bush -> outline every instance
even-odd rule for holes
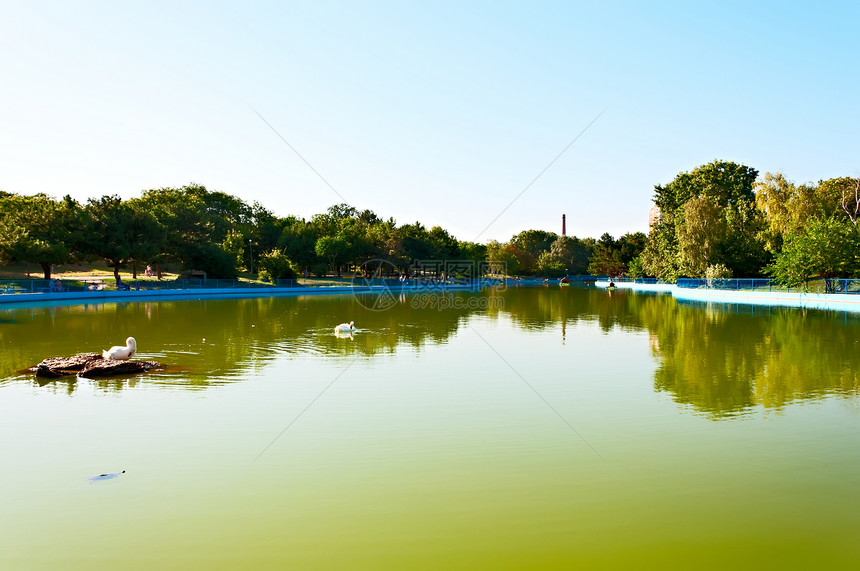
[[[326,277],[328,273],[328,265],[324,263],[317,263],[312,266],[311,271],[315,276],[320,277]]]
[[[287,279],[295,279],[297,275],[292,263],[286,255],[280,249],[275,249],[261,255],[258,264],[261,269],[259,276],[264,279],[270,280]]]
[[[549,252],[542,252],[537,263],[538,271],[541,275],[552,278],[557,278],[565,276],[567,272],[564,264],[561,260],[554,256]]]
[[[715,264],[707,267],[705,272],[705,276],[708,286],[712,287],[715,280],[731,279],[732,275],[732,271],[728,267],[723,264]]]
[[[210,244],[195,248],[186,264],[186,269],[201,270],[206,272],[208,278],[221,279],[235,279],[238,275],[235,257],[222,249],[217,245]]]

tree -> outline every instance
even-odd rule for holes
[[[555,258],[562,262],[567,273],[572,275],[585,274],[588,270],[588,261],[591,256],[596,242],[593,238],[579,239],[576,237],[560,236],[550,245],[550,254]]]
[[[69,196],[59,202],[45,195],[23,196],[4,192],[0,197],[0,230],[4,236],[0,240],[0,258],[38,263],[43,271],[45,279],[50,279],[53,265],[68,262],[78,248],[82,233],[82,212],[78,203]]]
[[[162,246],[164,238],[164,230],[153,216],[138,203],[122,201],[119,196],[105,196],[99,199],[89,199],[86,209],[88,217],[86,234],[88,238],[83,249],[87,254],[102,258],[114,271],[114,277],[118,286],[120,283],[119,269],[132,261],[143,261],[155,256]]]
[[[604,233],[595,245],[589,261],[588,271],[593,275],[603,274],[611,276],[618,276],[627,272],[629,263],[640,255],[645,247],[646,238],[644,234],[640,232],[632,234],[625,234],[616,241],[610,234]]]
[[[350,246],[349,242],[342,236],[323,236],[318,239],[315,246],[315,251],[318,256],[327,260],[331,271],[336,272],[338,277],[341,277],[341,265],[344,260],[349,250]]]
[[[494,240],[487,244],[487,254],[490,262],[499,270],[504,271],[506,275],[517,275],[519,272],[519,263],[518,250],[514,244],[501,244]]]
[[[258,263],[267,276],[273,279],[296,279],[296,274],[289,259],[281,250],[275,249],[261,255]]]
[[[699,167],[688,173],[681,173],[669,184],[655,187],[654,203],[660,208],[660,218],[651,231],[642,259],[646,272],[668,281],[675,281],[679,275],[694,275],[705,270],[701,265],[703,255],[714,257],[713,263],[725,263],[735,270],[741,267],[746,271],[763,259],[759,247],[748,253],[738,249],[734,250],[732,259],[724,259],[728,250],[728,237],[745,235],[746,245],[753,245],[757,229],[753,189],[758,171],[747,166],[725,161],[715,161]],[[691,241],[694,237],[703,238],[707,232],[715,232],[707,235],[708,248],[696,252]],[[726,221],[727,227],[724,233],[721,219]],[[746,239],[746,235],[751,235],[752,241]],[[685,206],[695,199],[690,207]],[[685,220],[689,214],[691,221]]]
[[[677,228],[677,237],[681,266],[681,272],[690,276],[703,276],[708,266],[717,262],[720,257],[720,248],[726,242],[727,228],[723,210],[711,198],[704,196],[697,196],[687,201],[681,208],[683,212],[682,221]]]
[[[786,235],[801,232],[809,219],[813,217],[825,218],[834,216],[840,212],[840,203],[852,179],[846,178],[825,180],[815,184],[796,185],[787,179],[780,173],[765,173],[762,181],[756,184],[756,197],[755,202],[758,210],[764,218],[764,225],[760,233],[760,237],[768,251],[774,253],[779,252]]]
[[[860,217],[860,176],[856,179],[840,179],[841,195],[840,206],[855,227]]]
[[[604,233],[597,242],[589,261],[588,272],[593,275],[600,275],[619,276],[626,270],[626,266],[621,259],[620,251],[614,238],[609,233]]]
[[[860,235],[857,228],[849,221],[832,218],[811,218],[801,233],[788,234],[784,247],[767,271],[778,281],[792,287],[797,287],[810,278],[824,278],[828,292],[832,289],[832,278],[854,276],[860,271]]]
[[[459,245],[457,240],[448,233],[448,231],[438,226],[433,226],[428,233],[428,237],[431,243],[431,251],[435,259],[440,260],[454,260],[458,258],[458,253]]]
[[[277,241],[277,247],[302,270],[309,272],[319,261],[315,248],[318,237],[317,232],[313,225],[302,219],[290,216],[279,221],[282,228],[280,236]]]
[[[541,254],[550,250],[552,243],[557,240],[558,235],[554,233],[541,230],[525,230],[516,235],[511,239],[511,243],[517,248],[519,265],[521,273],[532,273],[537,267],[537,262]]]
[[[561,277],[567,274],[566,267],[563,261],[558,258],[548,251],[543,251],[537,261],[537,269],[540,274],[541,275],[549,277]]]
[[[277,235],[276,219],[261,206],[250,207],[240,199],[222,192],[210,192],[203,185],[192,184],[179,188],[165,188],[144,191],[142,197],[136,201],[145,209],[154,215],[167,232],[165,242],[157,261],[171,259],[179,260],[185,268],[203,270],[213,277],[236,277],[235,244],[225,244],[231,231],[237,231],[244,237],[263,241],[262,246],[273,245]]]

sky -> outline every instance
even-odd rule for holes
[[[0,190],[25,194],[70,195],[80,200],[110,194],[132,199],[146,189],[199,184],[262,204],[279,216],[309,217],[341,201],[403,223],[443,226],[462,241],[506,241],[523,229],[561,230],[561,214],[567,214],[567,233],[581,237],[646,231],[654,186],[715,159],[739,162],[765,172],[780,171],[796,183],[860,174],[860,45],[856,32],[860,4],[853,2],[472,2],[468,1],[96,2],[0,1]]]

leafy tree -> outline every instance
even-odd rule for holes
[[[851,178],[831,179],[814,184],[795,185],[780,173],[765,173],[762,181],[756,184],[756,207],[764,218],[764,225],[760,233],[760,237],[768,251],[774,253],[779,251],[786,236],[790,234],[801,232],[807,221],[813,217],[826,218],[839,214],[841,198]]]
[[[548,251],[543,251],[540,256],[537,263],[537,269],[540,274],[541,275],[549,277],[561,277],[567,274],[566,267],[563,261],[558,258]]]
[[[611,276],[618,276],[627,272],[629,263],[641,254],[645,246],[646,239],[643,233],[626,234],[616,241],[610,234],[604,233],[595,245],[589,261],[588,271],[593,275],[603,274]]]
[[[681,173],[669,184],[655,187],[655,204],[660,208],[660,218],[652,229],[642,259],[647,272],[669,281],[675,281],[679,275],[700,275],[708,265],[702,266],[703,257],[714,257],[712,263],[725,263],[735,268],[743,267],[744,271],[762,260],[760,248],[748,253],[738,249],[733,252],[733,258],[727,257],[728,236],[748,235],[750,239],[744,238],[747,245],[753,244],[757,233],[756,215],[753,205],[755,195],[753,189],[758,172],[753,168],[731,162],[715,161],[699,167],[688,173]],[[692,241],[695,237],[702,238],[709,232],[715,232],[707,235],[707,249],[695,248]],[[724,233],[720,219],[725,219],[727,225]],[[695,199],[688,208],[687,203]]]
[[[436,260],[434,245],[426,229],[419,221],[413,224],[404,224],[399,229],[400,240],[405,258],[411,263],[432,260]]]
[[[704,275],[706,268],[720,259],[721,247],[726,241],[727,227],[723,209],[718,206],[711,198],[704,196],[697,196],[687,201],[681,208],[683,212],[682,221],[677,228],[677,239],[681,264],[681,272],[690,276],[700,276]]]
[[[445,230],[438,226],[433,226],[428,233],[428,238],[431,244],[431,251],[435,259],[442,260],[454,260],[458,258],[459,252],[459,246],[458,241]]]
[[[488,261],[487,247],[486,245],[470,242],[462,242],[458,242],[458,252],[457,259],[464,260],[469,260],[478,263]]]
[[[164,239],[164,230],[152,214],[132,202],[124,202],[119,196],[105,196],[99,199],[89,199],[86,209],[88,217],[86,234],[88,238],[83,248],[85,253],[104,259],[114,271],[114,277],[118,286],[120,283],[119,269],[130,262],[146,260],[158,254]]]
[[[296,274],[289,259],[281,250],[276,249],[265,253],[260,256],[259,265],[265,273],[273,279],[296,279]]]
[[[341,277],[341,265],[345,260],[350,248],[349,242],[342,236],[323,236],[318,239],[315,246],[315,252],[320,257],[328,260],[331,271],[336,272],[338,277]]]
[[[78,203],[69,196],[59,202],[45,195],[24,196],[2,192],[0,196],[0,258],[38,263],[43,271],[45,279],[50,279],[53,265],[69,262],[78,248],[82,235],[82,211]]]
[[[641,256],[637,256],[631,260],[628,266],[627,274],[632,278],[636,279],[645,276],[645,270],[643,261]]]
[[[619,276],[626,270],[626,266],[621,259],[620,249],[612,236],[605,232],[597,242],[589,261],[588,272],[593,275],[600,275]]]
[[[521,273],[533,273],[537,266],[538,259],[542,253],[550,250],[552,243],[556,241],[558,235],[554,233],[541,230],[525,230],[516,235],[512,238],[511,243],[517,248],[519,265]]]
[[[506,275],[517,275],[519,272],[519,252],[515,245],[511,244],[501,244],[496,241],[490,241],[487,246],[487,254],[490,262],[502,268]]]
[[[186,269],[204,270],[213,277],[230,277],[236,274],[236,262],[231,260],[236,256],[235,244],[223,245],[232,231],[240,232],[244,237],[261,240],[260,225],[265,226],[267,234],[266,241],[274,243],[277,233],[276,219],[261,206],[250,207],[240,199],[222,192],[210,192],[203,185],[192,184],[179,188],[165,188],[144,191],[138,203],[154,215],[167,232],[165,242],[157,261],[172,259],[180,261]]]
[[[309,272],[319,261],[315,248],[318,237],[317,232],[313,225],[302,219],[291,216],[281,220],[281,234],[277,241],[277,247],[302,270]]]
[[[793,287],[799,286],[810,278],[824,278],[826,282],[826,290],[832,290],[831,278],[855,276],[860,270],[860,235],[857,228],[850,221],[834,218],[813,218],[808,221],[802,232],[789,234],[786,239],[783,249],[777,256],[774,262],[767,270],[777,281]]]
[[[550,245],[550,254],[564,264],[567,273],[573,275],[585,274],[588,270],[588,261],[593,251],[596,242],[592,238],[580,239],[576,237],[560,236]]]

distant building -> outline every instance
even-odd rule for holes
[[[655,205],[650,209],[649,214],[649,233],[651,229],[652,230],[654,225],[659,222],[660,216],[660,211],[659,207]]]

